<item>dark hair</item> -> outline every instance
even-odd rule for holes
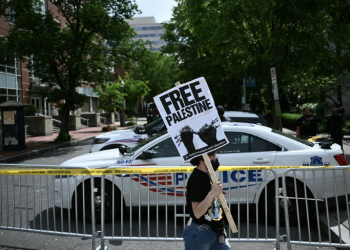
[[[190,163],[194,166],[198,166],[200,163],[200,161],[204,161],[204,159],[202,155],[201,155],[199,156],[198,156],[190,160]],[[208,153],[208,155],[209,157],[213,155],[218,151],[216,150],[214,151],[212,151]]]
[[[217,105],[217,110],[219,114],[219,115],[223,115],[225,112],[224,107],[223,107],[219,105],[218,107]]]
[[[311,109],[308,107],[304,107],[303,111],[305,112],[306,109]]]

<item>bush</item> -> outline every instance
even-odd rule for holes
[[[71,141],[71,137],[69,133],[62,133],[64,134],[59,134],[55,140],[55,142],[64,142]]]
[[[34,116],[36,112],[37,113],[39,112],[39,110],[33,103],[31,106],[27,107],[24,108],[25,116]]]
[[[135,122],[129,121],[129,123],[128,121],[126,125],[129,126],[133,125],[137,125],[137,123]]]
[[[286,128],[290,129],[294,131],[296,130],[295,121],[301,117],[301,114],[283,113],[281,117],[283,127]],[[324,117],[317,117],[321,119],[321,121],[322,122],[318,123],[317,129],[317,133],[326,133],[327,131],[327,119]]]
[[[281,119],[282,123],[282,126],[286,128],[290,129],[294,131],[296,130],[295,121],[301,116],[300,114],[288,113],[282,113]]]
[[[326,102],[320,102],[318,103],[304,103],[304,104],[300,106],[299,111],[302,116],[303,112],[303,111],[305,107],[309,107],[311,111],[311,114],[315,115],[315,116],[320,118],[324,117],[326,109],[327,110],[329,110],[329,104]]]
[[[115,126],[110,126],[110,131],[118,130],[119,129]],[[102,131],[101,129],[102,132],[107,132],[107,125],[106,127],[102,127]]]

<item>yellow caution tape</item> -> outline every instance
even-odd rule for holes
[[[195,167],[165,167],[159,166],[156,168],[121,168],[99,169],[0,169],[0,175],[89,175],[93,176],[108,175],[137,174],[147,174],[170,173],[179,173],[192,172]],[[220,166],[219,171],[228,171],[251,170],[260,170],[283,169],[291,169],[314,168],[331,168],[335,166]]]

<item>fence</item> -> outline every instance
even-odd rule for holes
[[[283,196],[284,212],[287,213],[288,209],[288,203],[292,198],[296,208],[296,224],[299,233],[296,239],[291,238],[290,229],[290,219],[286,215],[287,243],[287,248],[292,250],[292,245],[306,245],[324,247],[350,248],[350,232],[349,228],[350,218],[349,212],[350,176],[350,165],[343,167],[335,167],[323,169],[307,168],[303,168],[301,172],[299,169],[290,169],[286,171],[283,177]],[[306,228],[306,237],[301,235],[301,227],[302,221]],[[297,179],[297,173],[298,171],[302,173]],[[313,216],[316,216],[316,224],[314,222]],[[288,197],[291,193],[294,197]],[[340,214],[340,208],[344,210]]]
[[[54,197],[52,191],[55,178],[59,180],[61,191],[64,186],[64,181],[62,177],[67,173],[67,169],[59,166],[22,165],[8,164],[0,164],[0,205],[0,229],[54,235],[79,237],[92,239],[92,249],[95,249],[95,212],[91,213],[91,219],[88,224],[85,216],[79,218],[77,207],[71,213],[63,209],[63,206],[55,207],[53,203]],[[86,198],[84,194],[81,196],[76,196],[75,203],[80,197],[86,204]],[[94,194],[92,191],[90,201],[94,200]],[[91,188],[94,185],[92,177]],[[36,174],[31,173],[35,168]],[[77,184],[73,189],[77,191]],[[5,173],[13,171],[10,175]],[[92,204],[88,207],[95,208]],[[82,170],[87,168],[76,168]],[[66,183],[69,188],[69,182]],[[87,177],[82,176],[83,179]]]
[[[0,198],[1,202],[0,213],[0,229],[88,238],[92,240],[92,249],[95,249],[96,239],[101,237],[101,248],[106,246],[106,240],[125,240],[182,241],[182,230],[188,218],[185,206],[186,181],[192,168],[119,168],[112,168],[99,170],[70,168],[58,166],[41,166],[2,164],[0,168]],[[329,169],[317,168],[310,168],[282,170],[272,170],[267,167],[221,167],[223,171],[218,171],[218,176],[224,185],[224,194],[238,229],[238,234],[232,234],[226,224],[229,241],[240,242],[270,242],[276,244],[276,249],[280,249],[280,240],[287,242],[288,250],[295,244],[303,245],[349,247],[346,242],[334,242],[331,236],[331,229],[323,231],[318,219],[323,210],[328,220],[328,225],[332,226],[329,201],[323,197],[345,195],[346,209],[346,218],[349,219],[348,192],[350,185],[349,167],[338,167]],[[342,229],[340,225],[341,217],[338,210],[338,215],[335,219],[338,224],[338,232]],[[298,227],[299,236],[291,235],[291,229]],[[311,226],[315,224],[313,213],[317,218],[317,231]],[[335,198],[336,206],[340,205],[340,199]],[[300,233],[302,228],[309,233],[305,235]],[[316,231],[318,240],[312,235]],[[324,203],[326,210],[320,209]],[[96,226],[101,230],[97,231]]]

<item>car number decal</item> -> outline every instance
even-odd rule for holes
[[[121,160],[117,161],[117,164],[127,164],[132,163],[132,160],[130,159],[128,160]]]

